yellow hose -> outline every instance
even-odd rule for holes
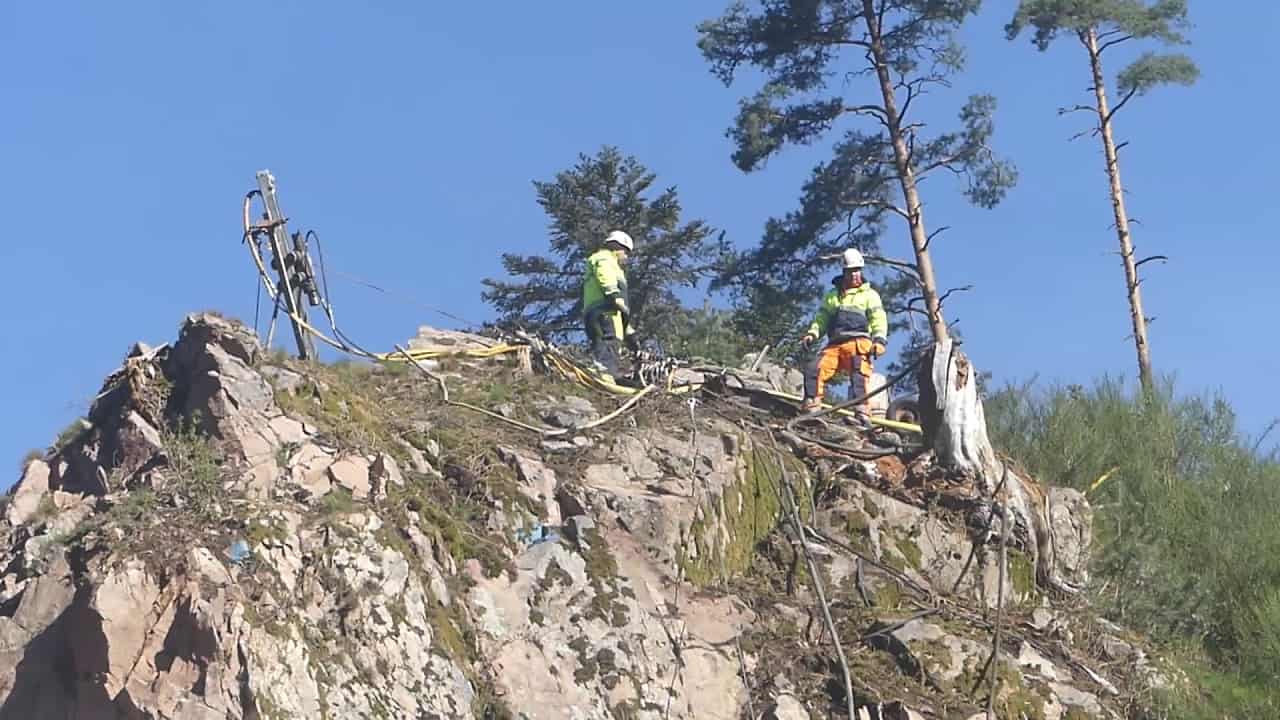
[[[1087,495],[1095,490],[1119,469],[1119,466],[1115,466],[1103,473],[1088,489],[1085,494]]]

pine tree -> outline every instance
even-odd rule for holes
[[[964,57],[953,36],[964,19],[978,10],[979,0],[761,0],[758,11],[736,1],[721,18],[699,24],[699,46],[716,76],[729,86],[743,65],[764,71],[766,82],[756,94],[741,101],[735,125],[726,132],[736,146],[732,159],[744,173],[757,170],[786,145],[811,144],[838,127],[845,129],[829,160],[817,166],[802,192],[799,210],[768,223],[760,247],[737,256],[716,281],[716,287],[735,287],[753,317],[775,327],[799,322],[803,305],[827,284],[824,269],[813,265],[818,257],[851,245],[873,253],[887,217],[899,217],[909,228],[914,254],[912,271],[930,332],[935,341],[948,337],[930,251],[932,236],[926,228],[919,183],[936,173],[950,173],[965,179],[964,193],[974,204],[989,208],[997,204],[1016,180],[1016,170],[990,150],[995,102],[991,95],[973,95],[959,112],[959,129],[930,136],[912,111],[931,86],[945,85],[962,67]]]
[[[604,147],[593,158],[581,153],[575,166],[557,174],[552,181],[534,181],[538,202],[549,217],[549,249],[552,256],[503,254],[502,262],[508,278],[484,280],[483,299],[494,306],[499,315],[498,326],[516,326],[562,342],[578,334],[582,326],[581,294],[585,259],[598,248],[609,231],[620,228],[632,237],[636,245],[624,268],[628,280],[630,317],[640,336],[650,336],[684,317],[676,289],[695,286],[713,271],[723,250],[723,232],[714,241],[712,228],[700,220],[681,223],[681,207],[674,186],[647,198],[657,176],[633,157],[623,155],[616,147]]]
[[[729,367],[737,367],[748,352],[760,349],[739,333],[734,324],[734,313],[713,307],[706,301],[702,307],[686,309],[654,334],[668,354],[691,359],[698,358]]]
[[[1147,331],[1148,318],[1144,315],[1138,269],[1145,260],[1136,260],[1119,168],[1118,153],[1122,145],[1116,145],[1113,130],[1114,115],[1133,98],[1161,85],[1173,83],[1189,85],[1197,79],[1199,72],[1194,62],[1182,53],[1161,54],[1146,52],[1118,74],[1116,83],[1121,99],[1113,108],[1109,105],[1102,62],[1103,54],[1110,49],[1133,40],[1149,39],[1172,45],[1185,44],[1187,0],[1158,0],[1149,6],[1145,0],[1022,0],[1006,30],[1009,40],[1015,39],[1028,25],[1036,29],[1032,41],[1042,52],[1062,33],[1074,35],[1082,45],[1089,60],[1093,98],[1092,105],[1079,105],[1059,112],[1083,111],[1096,115],[1097,124],[1092,132],[1101,138],[1109,181],[1115,225],[1120,247],[1141,385],[1147,393],[1153,390],[1153,375]]]

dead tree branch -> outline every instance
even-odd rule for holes
[[[1137,92],[1137,88],[1131,88],[1120,102],[1111,109],[1105,117],[1104,123],[1110,123],[1112,119],[1116,114],[1131,98],[1135,96]]]
[[[918,284],[922,282],[917,269],[914,264],[898,260],[872,255],[867,255],[863,258],[869,262],[884,264],[913,278]]]
[[[847,660],[831,613],[819,571],[806,542],[804,526],[800,520],[794,494],[786,467],[785,458],[778,446],[776,439],[771,431],[770,438],[773,451],[778,461],[781,487],[786,497],[786,503],[792,525],[810,572],[810,578],[819,601],[825,622],[832,638],[843,674],[849,720],[855,720],[855,704],[852,688],[852,678]]]
[[[926,238],[924,245],[924,249],[927,250],[935,238],[942,233],[950,229],[950,226],[943,225],[931,232]]]
[[[1101,129],[1100,127],[1095,127],[1088,130],[1081,131],[1071,136],[1068,141],[1072,142],[1086,136],[1087,135],[1096,136],[1100,133]]]
[[[1100,45],[1097,52],[1100,55],[1109,48],[1127,41],[1133,39],[1133,35],[1125,35],[1123,36],[1106,42]],[[1119,31],[1110,31],[1114,33]]]
[[[1010,533],[1011,520],[1006,501],[1002,505],[1002,517],[999,573],[998,584],[997,611],[992,654],[992,668],[990,676],[990,687],[987,705],[987,720],[994,720],[994,704],[996,693],[995,685],[998,674],[999,655],[1002,636],[1003,624],[1005,583],[1007,571],[1007,546]],[[1005,465],[1001,484],[1005,485],[1009,467]]]
[[[960,286],[962,287],[951,288],[938,298],[938,302],[940,306],[946,299],[954,293],[957,292],[971,291],[973,287],[972,285]],[[919,296],[911,298],[908,302],[908,308],[917,302],[923,302],[924,298]]]
[[[843,109],[844,113],[860,115],[869,115],[873,117],[887,128],[889,124],[888,116],[883,107],[875,105],[861,105],[857,106],[850,106]]]
[[[855,208],[870,207],[892,212],[909,221],[911,219],[907,211],[892,203],[880,200],[863,200],[859,201],[841,201],[842,205],[849,208]]]
[[[1262,444],[1270,433],[1278,426],[1280,426],[1280,418],[1276,418],[1271,421],[1253,445],[1251,453],[1256,455]]]
[[[742,680],[746,691],[746,699],[747,709],[750,717],[754,719],[756,717],[752,703],[750,677],[749,677],[740,640],[740,635],[735,636],[735,641]]]

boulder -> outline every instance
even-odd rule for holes
[[[6,512],[6,517],[9,523],[14,526],[22,525],[35,516],[42,500],[50,490],[50,467],[44,460],[36,458],[27,462],[20,479],[10,494],[10,499]]]
[[[542,401],[536,404],[541,418],[550,425],[560,428],[576,428],[596,420],[600,417],[593,404],[587,399],[575,396],[567,396],[556,400]]]
[[[355,500],[363,500],[369,497],[371,488],[370,471],[370,464],[363,458],[356,456],[346,456],[329,465],[326,471],[331,482],[335,485],[347,489]]]

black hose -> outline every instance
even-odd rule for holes
[[[376,353],[371,352],[354,341],[339,328],[334,317],[327,279],[327,273],[324,259],[322,242],[318,234],[313,230],[308,230],[304,237],[304,241],[308,238],[314,239],[316,245],[320,267],[320,279],[323,302],[322,303],[334,334],[343,344],[370,358],[376,357]]]
[[[331,306],[329,299],[329,292],[322,245],[318,234],[313,230],[308,230],[304,237],[304,244],[307,238],[314,238],[317,248],[319,258],[323,297],[324,297],[326,306]]]

